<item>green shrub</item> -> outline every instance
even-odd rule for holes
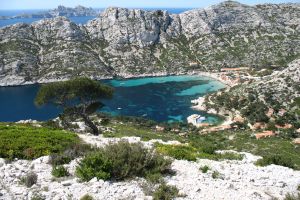
[[[220,178],[220,173],[217,171],[213,171],[212,176],[213,180],[214,179]]]
[[[158,173],[162,174],[166,173],[170,171],[171,160],[165,158],[161,155],[157,153],[152,149],[148,149],[144,148],[142,144],[138,143],[131,144],[122,140],[121,142],[115,144],[111,144],[94,152],[92,152],[83,158],[76,169],[76,175],[83,181],[88,181],[95,177],[106,180],[109,179],[117,180],[121,180],[138,176],[139,177],[144,177],[148,174],[152,173],[153,174]]]
[[[38,178],[37,174],[33,172],[29,172],[29,173],[25,175],[25,176],[21,178],[21,183],[25,185],[25,186],[29,188],[35,184],[37,183],[37,178]]]
[[[163,181],[163,177],[161,173],[148,173],[146,176],[146,180],[150,181],[152,183],[159,183]]]
[[[64,177],[69,176],[69,172],[67,170],[64,166],[54,166],[52,169],[52,170],[51,174],[55,177],[59,178],[60,177]]]
[[[299,193],[296,195],[294,195],[289,193],[285,196],[284,200],[300,200],[300,193]]]
[[[196,161],[197,157],[197,150],[194,148],[190,146],[186,145],[168,145],[156,144],[156,147],[157,151],[161,153],[175,158],[176,159],[183,160]]]
[[[41,124],[43,127],[55,129],[62,129],[59,124],[59,121],[49,120],[42,122]]]
[[[210,168],[206,165],[202,167],[200,167],[200,169],[202,172],[203,173],[207,173]]]
[[[174,186],[169,186],[164,183],[162,184],[157,188],[153,194],[153,200],[171,200],[178,196],[178,192],[179,192],[177,188]]]
[[[54,165],[52,166],[67,164],[72,160],[73,160],[78,157],[84,156],[85,155],[89,152],[93,150],[91,146],[89,144],[81,143],[77,143],[70,146],[70,147],[63,152],[61,153],[56,153],[50,154],[49,164]]]
[[[265,166],[273,164],[278,165],[284,166],[287,167],[294,169],[295,167],[294,163],[293,165],[293,160],[291,158],[282,156],[280,155],[267,155],[269,156],[265,156],[261,159],[256,162],[257,165],[261,166]]]
[[[110,169],[111,171],[112,165],[111,160],[106,156],[103,150],[99,150],[88,155],[80,162],[78,167],[76,169],[76,175],[83,181],[88,181],[95,177],[98,179],[102,179],[106,180],[110,178],[111,178]]]
[[[31,200],[45,200],[46,198],[40,194],[34,194],[32,198],[31,196]]]
[[[207,154],[215,154],[215,152],[217,149],[218,148],[212,145],[208,145],[204,146],[202,149],[201,147],[202,151],[203,152]]]
[[[79,199],[81,200],[92,200],[95,199],[91,196],[87,194],[86,194]]]
[[[80,142],[80,141],[76,134],[61,130],[56,130],[47,128],[43,128],[35,127],[28,125],[10,125],[0,124],[0,157],[5,158],[12,159],[16,158],[23,159],[34,159],[46,155],[53,153],[58,153],[62,152],[66,149],[72,145]]]
[[[298,191],[300,191],[300,183],[297,188]]]

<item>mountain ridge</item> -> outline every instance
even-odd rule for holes
[[[1,44],[0,53],[0,85],[15,85],[27,83],[44,82],[51,80],[67,79],[79,75],[84,75],[96,78],[106,78],[115,76],[128,77],[139,76],[145,74],[168,74],[187,73],[194,70],[203,71],[217,71],[224,67],[238,67],[245,66],[255,68],[284,68],[290,62],[300,56],[300,29],[299,25],[300,17],[300,4],[266,4],[254,6],[248,6],[236,2],[228,1],[203,9],[197,9],[184,12],[180,14],[169,14],[166,10],[146,11],[138,9],[131,9],[111,7],[102,12],[100,16],[83,25],[77,25],[62,17],[41,20],[30,25],[22,24],[11,25],[0,29],[0,40]]]

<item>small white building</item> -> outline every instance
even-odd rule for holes
[[[192,115],[187,118],[187,122],[192,124],[196,126],[203,122],[206,118],[203,116],[196,114],[194,114]]]

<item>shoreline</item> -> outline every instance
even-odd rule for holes
[[[123,80],[139,78],[153,77],[174,76],[186,75],[197,76],[201,76],[209,78],[217,81],[225,85],[224,89],[225,88],[229,88],[233,86],[234,84],[230,79],[224,80],[225,79],[221,77],[227,74],[226,73],[218,72],[191,71],[187,71],[189,72],[181,72],[171,73],[163,72],[151,73],[137,74],[139,75],[133,74],[120,74],[116,76],[88,76],[91,78],[98,81],[103,80],[107,80],[118,79],[120,80],[125,79]],[[36,81],[29,81],[20,83],[17,82],[8,84],[6,83],[1,83],[1,80],[0,83],[0,87],[15,87],[35,85],[40,84],[44,84],[54,82],[65,81],[70,79],[72,77],[63,77],[65,78],[50,79],[52,78],[46,79],[40,79]],[[191,108],[196,111],[203,111],[209,114],[213,114],[221,117],[225,119],[224,120],[221,124],[216,125],[212,124],[208,124],[211,126],[221,126],[225,124],[228,124],[229,120],[224,116],[220,114],[213,110],[207,110],[203,106],[204,101],[204,97],[198,97],[197,99],[193,99],[191,102]],[[197,126],[198,125],[194,125],[197,127],[201,127],[201,125]],[[188,122],[187,118],[185,122]],[[187,117],[188,118],[191,116]]]
[[[191,104],[192,104],[191,108],[196,111],[202,111],[208,113],[206,114],[211,114],[216,115],[224,119],[222,123],[218,124],[208,124],[209,127],[224,129],[228,129],[230,126],[234,121],[233,120],[234,116],[225,116],[225,115],[218,112],[214,109],[207,109],[205,105],[204,106],[205,100],[205,95],[201,96],[196,99],[191,100]],[[202,72],[201,75],[210,77],[223,83],[226,87],[226,88],[230,88],[236,85],[240,84],[240,83],[236,81],[232,81],[226,77],[226,73],[222,72],[216,73],[210,73]],[[203,127],[203,128],[207,127],[207,123],[200,123],[198,124],[190,123],[195,126],[199,128]],[[188,119],[193,115],[191,115],[187,117],[187,122],[188,120]],[[227,81],[223,79],[225,75]]]
[[[220,82],[226,86],[226,87],[230,87],[234,84],[221,78],[222,75],[224,75],[224,73],[213,72],[195,71],[189,71],[187,72],[176,72],[172,73],[164,72],[151,73],[139,74],[117,74],[114,76],[86,76],[96,80],[110,80],[115,78],[118,79],[125,79],[123,80],[130,79],[139,78],[154,77],[173,76],[188,75],[203,76],[214,79],[215,80]],[[55,82],[64,81],[71,79],[72,77],[50,78],[48,79],[42,78],[35,81],[24,81],[23,78],[15,76],[10,76],[12,77],[7,77],[8,79],[0,80],[0,87],[12,87],[23,86],[39,84],[43,84]]]

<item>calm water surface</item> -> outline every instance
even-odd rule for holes
[[[1,20],[0,18],[0,27],[5,27],[3,26],[11,25],[17,23],[23,23],[32,24],[30,23],[43,19],[41,18],[25,18],[21,19],[9,19]],[[14,16],[22,14],[32,14],[47,11],[47,10],[42,9],[44,10],[0,10],[0,16]],[[167,10],[169,13],[178,14],[185,11],[192,9],[190,8],[142,8],[140,9],[149,10],[156,10],[160,9],[163,10]],[[95,18],[95,16],[85,16],[83,17],[71,17],[70,20],[77,24],[85,24],[90,20],[91,20]],[[98,8],[100,9],[94,9],[98,12],[100,12],[104,10],[103,8]]]
[[[177,121],[186,121],[186,117],[195,113],[206,116],[208,122],[218,122],[220,119],[215,116],[209,115],[203,112],[199,112],[191,109],[191,100],[217,90],[224,88],[223,84],[215,80],[200,76],[168,76],[166,77],[159,77],[119,80],[104,80],[103,82],[115,87],[115,92],[112,100],[104,100],[105,106],[101,111],[109,113],[113,115],[122,115],[143,117],[157,121],[166,121],[170,122]],[[38,108],[32,103],[40,85],[30,85],[28,86],[6,87],[0,87],[0,121],[16,121],[26,119],[46,120],[56,117],[61,110],[53,106],[46,106]]]

